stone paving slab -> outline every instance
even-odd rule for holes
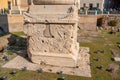
[[[88,48],[80,48],[80,52],[78,60],[78,63],[77,64],[79,65],[78,68],[64,67],[53,66],[47,65],[41,65],[35,64],[24,58],[25,57],[19,56],[19,55],[1,67],[5,68],[9,68],[20,69],[24,67],[27,67],[28,70],[36,71],[37,69],[41,68],[44,70],[42,71],[53,73],[55,73],[59,71],[63,71],[63,74],[75,75],[80,76],[91,77],[91,72],[89,64],[91,62],[89,61],[90,55],[89,56],[88,52],[84,52],[87,51],[84,49],[90,49]]]

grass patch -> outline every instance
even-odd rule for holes
[[[111,34],[109,34],[108,31],[102,31],[101,34],[100,34],[96,37],[94,37],[92,43],[87,43],[83,42],[85,43],[80,43],[81,46],[89,47],[90,48],[91,58],[90,58],[93,65],[94,66],[91,66],[92,73],[93,79],[94,80],[115,80],[110,74],[110,73],[106,71],[107,68],[109,64],[114,63],[116,63],[111,60],[112,55],[111,53],[111,49],[114,49],[120,52],[120,49],[118,48],[116,43],[119,42],[120,42],[120,37],[118,37],[120,34],[120,33],[115,34],[117,35]],[[103,50],[106,52],[102,53],[95,53],[93,52],[97,50]],[[95,67],[102,65],[105,67],[101,70],[100,70]],[[119,73],[120,69],[118,72],[118,75],[120,75],[120,71]],[[97,62],[96,59],[99,59]]]
[[[17,37],[20,37],[25,35],[24,32],[20,31],[22,32],[16,32],[10,33],[13,35]]]

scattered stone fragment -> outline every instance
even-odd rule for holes
[[[14,76],[18,73],[16,71],[12,71],[10,74]]]
[[[117,44],[120,44],[120,42],[117,42]]]
[[[6,76],[2,76],[4,77],[0,77],[0,80],[8,80]]]
[[[42,73],[43,71],[42,67],[41,69],[40,67],[37,71],[38,73]]]
[[[119,51],[115,49],[110,49],[113,56],[117,56],[115,57],[119,56]]]
[[[9,61],[9,60],[8,56],[4,55],[6,56],[3,56],[3,58],[5,61]]]
[[[118,48],[120,48],[120,44],[119,43]]]
[[[110,63],[112,64],[109,64],[107,69],[105,70],[112,73],[117,73],[119,69],[119,64],[115,63]]]
[[[113,60],[117,62],[120,62],[120,57],[114,57]]]
[[[95,51],[93,52],[95,53],[99,53],[101,51],[97,50]]]
[[[61,77],[63,78],[59,78],[56,80],[66,80],[65,77]]]
[[[98,50],[94,51],[94,53],[104,53],[106,51],[102,50]]]
[[[91,61],[88,65],[92,66],[93,64]]]
[[[93,60],[98,61],[99,61],[99,58],[97,58]]]
[[[106,69],[106,71],[110,72],[114,72],[114,68],[110,68]]]
[[[22,71],[26,71],[27,69],[27,67],[23,67],[22,70]]]
[[[63,71],[58,71],[57,74],[63,74]]]
[[[106,51],[102,50],[99,52],[103,53]]]
[[[99,69],[103,69],[105,67],[102,65],[96,67]]]
[[[52,72],[52,69],[48,69],[48,71]]]

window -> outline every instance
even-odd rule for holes
[[[86,7],[86,3],[85,4],[84,2],[83,7]]]
[[[8,8],[10,11],[11,7],[11,3],[12,2],[8,1]]]
[[[89,5],[89,9],[92,10],[93,8],[93,4],[91,2]]]
[[[99,8],[99,3],[97,3],[97,8]]]
[[[17,1],[15,0],[15,6],[17,6]]]

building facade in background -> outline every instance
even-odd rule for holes
[[[98,12],[103,13],[104,11],[108,11],[105,13],[113,12],[114,10],[114,13],[118,13],[119,12],[120,14],[120,0],[80,0],[80,3],[79,8],[82,10],[84,10],[85,6],[89,11],[92,11],[93,9],[94,13],[97,9],[98,13],[100,13]],[[25,11],[27,11],[28,7],[28,0],[0,0],[0,10],[5,10],[3,9],[9,10],[9,13],[17,14],[21,14]]]
[[[13,0],[13,3],[12,8],[10,12],[12,14],[21,14],[26,11],[27,11],[28,6],[28,2],[27,1],[29,0]]]
[[[103,4],[104,4],[104,0],[80,0],[80,6],[81,8],[88,7],[89,11],[90,10],[100,9],[102,11],[104,7]]]
[[[79,11],[83,10],[84,11],[87,7],[88,13],[91,12],[89,13],[102,14],[120,14],[120,0],[80,0],[80,6],[81,10]]]
[[[120,14],[120,0],[105,0],[104,5],[104,10],[109,11],[110,14]]]
[[[0,0],[0,9],[11,9],[12,5],[13,1],[12,3],[13,0]]]
[[[21,13],[27,10],[28,8],[28,2],[27,1],[29,0],[0,0],[0,11],[1,13],[5,13],[5,11],[9,11],[9,13]]]
[[[120,0],[110,0],[110,7],[116,9],[120,8]]]

